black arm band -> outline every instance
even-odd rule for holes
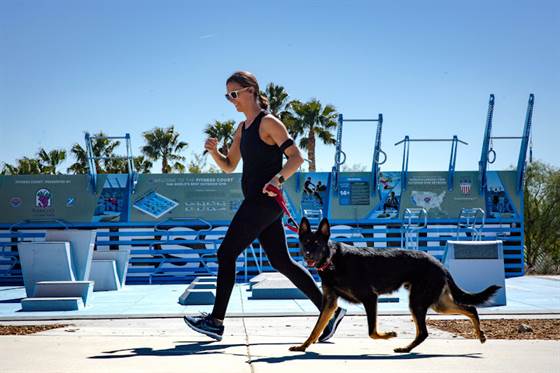
[[[293,140],[289,138],[279,147],[283,154],[287,148],[294,144],[294,142]]]

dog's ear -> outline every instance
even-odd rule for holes
[[[303,217],[299,225],[299,229],[298,233],[300,236],[304,234],[310,233],[311,230],[309,221],[308,220],[306,217]]]
[[[330,225],[327,218],[323,218],[320,223],[319,226],[318,230],[320,233],[322,235],[328,239],[330,236]]]

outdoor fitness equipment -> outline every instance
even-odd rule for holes
[[[522,136],[491,136],[494,105],[495,98],[493,94],[490,94],[487,118],[481,156],[479,163],[479,172],[480,188],[479,192],[481,195],[487,186],[487,165],[495,162],[496,158],[496,152],[493,148],[493,140],[521,140],[520,148],[516,172],[516,192],[518,193],[522,190],[524,174],[526,166],[526,161],[527,151],[529,148],[529,162],[532,162],[532,137],[531,132],[534,101],[534,94],[529,94],[528,104],[525,119],[523,134]]]
[[[407,187],[408,177],[408,172],[409,152],[410,142],[452,142],[450,161],[449,160],[448,179],[448,189],[450,192],[453,188],[453,184],[457,153],[457,148],[459,143],[466,145],[468,145],[468,143],[461,140],[455,135],[450,139],[412,139],[407,135],[404,139],[394,144],[396,146],[404,142],[403,155],[402,167],[401,176],[401,185],[402,191],[405,191]]]
[[[383,116],[380,112],[377,119],[344,119],[343,114],[339,114],[338,121],[336,143],[336,149],[334,161],[334,165],[331,172],[331,181],[332,187],[335,192],[339,190],[339,182],[340,166],[344,164],[346,160],[346,155],[342,149],[342,135],[344,122],[377,122],[377,127],[374,150],[373,155],[371,176],[370,189],[372,197],[376,192],[376,187],[379,179],[380,165],[384,164],[387,159],[387,155],[381,148],[381,139],[383,119]],[[381,161],[379,156],[382,155],[383,159]]]

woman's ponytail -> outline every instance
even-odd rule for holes
[[[262,110],[268,110],[269,108],[269,101],[267,97],[262,93],[258,93],[258,102]]]

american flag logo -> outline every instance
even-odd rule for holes
[[[460,182],[460,188],[462,193],[466,195],[469,194],[470,194],[472,183],[470,180],[464,180]]]

